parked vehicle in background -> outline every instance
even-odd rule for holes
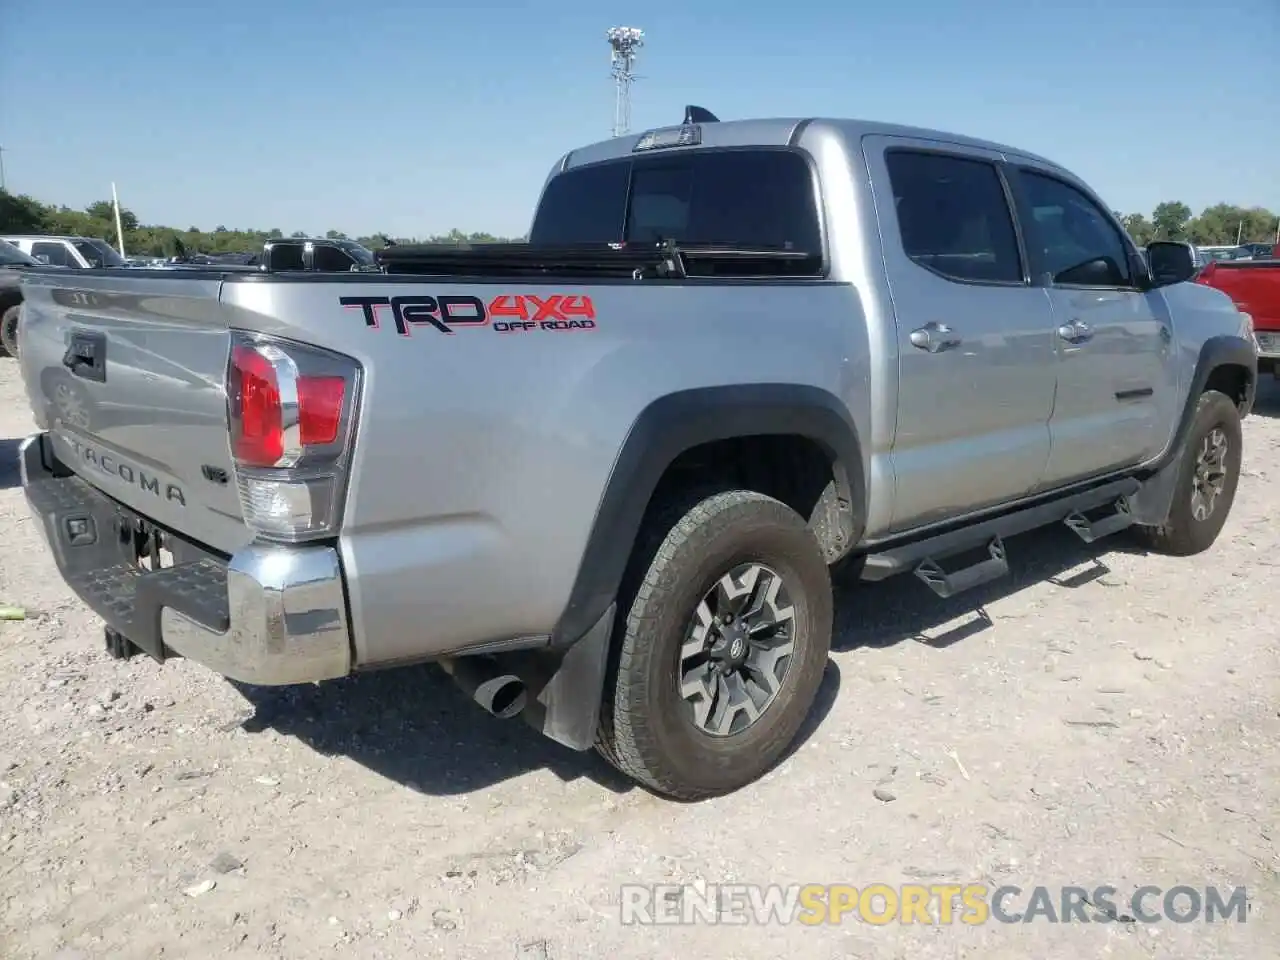
[[[1201,270],[1196,278],[1197,283],[1222,291],[1229,296],[1239,309],[1251,317],[1254,337],[1258,353],[1258,370],[1280,376],[1280,259],[1271,258],[1235,261],[1215,261]]]
[[[109,243],[101,239],[72,236],[19,235],[1,237],[40,263],[76,269],[113,268],[124,268],[130,266]]]
[[[14,357],[18,355],[17,337],[22,297],[20,282],[23,270],[40,264],[11,243],[0,240],[0,349]]]
[[[322,272],[381,271],[372,251],[349,239],[313,238],[288,238],[267,241],[260,253],[196,254],[170,261],[170,265],[191,268],[231,267],[255,269],[276,272]]]
[[[1253,259],[1273,259],[1276,255],[1276,249],[1280,244],[1257,242],[1249,242],[1241,245],[1241,249],[1246,250]]]
[[[1245,248],[1241,246],[1215,245],[1196,247],[1204,263],[1219,261],[1247,260],[1251,258],[1251,253]]]
[[[266,241],[259,263],[268,270],[279,272],[300,270],[326,272],[338,272],[380,270],[374,254],[356,241],[342,238],[288,238]]]
[[[436,660],[489,713],[522,718],[565,746],[592,749],[656,792],[688,799],[729,792],[759,777],[783,756],[810,710],[826,669],[833,622],[832,570],[871,581],[909,572],[944,599],[1009,574],[1006,537],[1061,522],[1087,543],[1135,525],[1151,549],[1189,556],[1212,546],[1231,509],[1242,458],[1241,420],[1254,400],[1256,356],[1245,319],[1225,295],[1196,283],[1186,244],[1149,244],[1149,270],[1106,204],[1062,166],[1021,150],[952,134],[846,119],[719,121],[703,118],[566,152],[549,173],[526,243],[457,247],[394,246],[378,255],[385,273],[31,271],[25,283],[22,373],[40,431],[21,446],[23,486],[66,582],[104,619],[113,655],[185,656],[250,684],[304,683],[402,664]],[[112,414],[131,393],[146,397],[146,416]],[[64,413],[62,388],[74,388],[84,403]]]

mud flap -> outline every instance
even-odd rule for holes
[[[1172,455],[1162,467],[1143,481],[1141,488],[1129,498],[1129,506],[1135,525],[1158,527],[1165,523],[1171,510],[1179,476],[1183,466],[1185,447],[1185,437],[1178,443]]]
[[[594,746],[599,720],[605,673],[616,608],[616,604],[611,604],[604,614],[589,631],[567,649],[548,679],[521,714],[525,722],[549,738],[577,751],[588,751]]]

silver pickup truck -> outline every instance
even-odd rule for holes
[[[368,669],[436,660],[490,713],[517,716],[572,749],[597,748],[617,767],[659,793],[689,799],[733,791],[763,774],[788,748],[816,696],[832,637],[833,572],[872,581],[908,571],[943,598],[1007,574],[1006,537],[1061,522],[1087,541],[1133,526],[1155,550],[1191,555],[1213,544],[1230,510],[1241,466],[1241,421],[1253,404],[1257,363],[1247,318],[1221,293],[1186,281],[1194,269],[1185,244],[1151,244],[1145,262],[1103,202],[1061,166],[1020,150],[939,132],[830,118],[721,122],[703,119],[575,149],[554,164],[525,242],[463,250],[397,246],[380,255],[384,273],[30,272],[26,280],[21,369],[41,431],[22,446],[23,484],[67,583],[104,619],[111,653],[190,658],[236,680],[265,685],[321,681]]]

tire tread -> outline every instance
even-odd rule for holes
[[[742,490],[703,490],[687,490],[655,509],[643,527],[623,586],[621,610],[625,615],[615,630],[613,665],[606,678],[596,750],[617,769],[659,793],[682,800],[698,800],[724,791],[693,785],[678,777],[664,759],[652,725],[642,706],[649,701],[651,637],[665,600],[684,576],[682,560],[698,554],[724,525],[728,513],[787,523],[804,529],[805,521],[785,504],[758,492]],[[784,750],[793,735],[783,724],[759,749],[765,753]],[[812,545],[819,559],[822,554],[815,538]]]

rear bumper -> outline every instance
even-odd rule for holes
[[[193,660],[227,677],[252,684],[281,685],[344,677],[352,668],[350,633],[342,571],[336,549],[326,546],[251,545],[225,559],[166,531],[166,542],[174,542],[175,565],[151,572],[138,564],[135,535],[148,521],[63,469],[47,448],[46,434],[37,433],[22,443],[19,456],[23,487],[34,516],[39,518],[62,577],[78,596],[114,630],[159,661],[174,655]]]

